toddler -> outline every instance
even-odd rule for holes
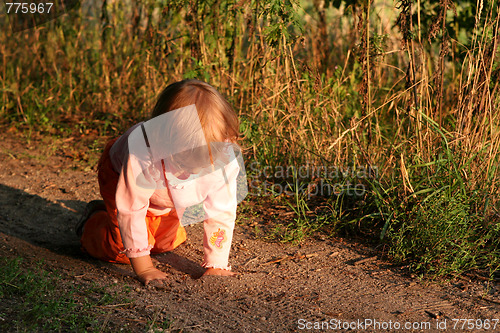
[[[246,180],[242,182],[238,177],[244,173],[244,165],[236,141],[239,135],[239,127],[237,115],[227,101],[210,85],[198,80],[184,80],[169,85],[160,95],[149,120],[135,125],[118,138],[108,142],[98,163],[98,177],[100,192],[103,199],[90,202],[76,228],[83,250],[95,258],[115,263],[130,263],[139,280],[147,285],[150,281],[165,279],[167,275],[154,267],[149,254],[171,251],[186,240],[185,225],[204,220],[204,256],[203,267],[207,268],[205,275],[233,275],[228,260],[236,215],[236,207],[246,193]]]

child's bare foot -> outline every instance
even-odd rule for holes
[[[233,276],[238,274],[231,271],[217,268],[208,268],[203,275],[204,276],[212,275],[223,276]]]

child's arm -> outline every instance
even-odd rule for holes
[[[130,258],[131,265],[139,280],[146,285],[153,280],[157,280],[166,279],[167,274],[155,268],[153,264],[149,255],[135,258]]]
[[[117,210],[117,220],[120,231],[120,233],[127,257],[132,258],[145,256],[150,254],[150,249],[154,246],[148,242],[148,233],[146,217],[149,206],[149,201],[155,190],[156,184],[151,177],[137,177],[141,182],[136,181],[136,176],[134,170],[137,163],[135,158],[129,157],[127,163],[123,167],[118,180],[115,197]]]
[[[231,271],[228,262],[236,216],[237,199],[236,194],[237,186],[236,182],[239,170],[237,162],[235,160],[224,168],[226,173],[224,182],[219,182],[217,188],[211,193],[207,197],[204,203],[204,208],[208,218],[204,222],[204,261],[203,266],[208,269],[204,275],[221,275],[226,276],[235,275]]]
[[[153,265],[149,254],[153,245],[149,243],[147,225],[145,221],[150,199],[156,188],[156,182],[149,172],[147,156],[130,155],[127,148],[122,164],[122,167],[116,189],[115,195],[117,211],[117,218],[121,236],[125,251],[124,252],[129,259],[133,269],[140,281],[146,284],[155,279],[166,279],[166,274],[156,269]]]

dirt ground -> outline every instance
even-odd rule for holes
[[[259,216],[237,224],[230,260],[234,271],[240,273],[237,277],[200,277],[202,273],[202,223],[188,227],[188,241],[172,252],[154,256],[160,268],[170,274],[169,282],[163,287],[144,287],[135,279],[130,266],[99,262],[81,253],[73,228],[87,201],[99,198],[95,172],[79,162],[73,147],[78,147],[77,139],[59,140],[34,140],[29,143],[16,135],[4,132],[0,152],[0,256],[23,256],[28,264],[43,260],[48,266],[58,270],[70,283],[83,288],[93,283],[118,290],[124,285],[132,287],[127,296],[130,302],[109,307],[106,317],[101,319],[104,330],[115,331],[125,327],[134,331],[146,332],[151,321],[172,320],[170,331],[197,332],[285,332],[320,328],[334,330],[336,324],[357,332],[386,331],[405,331],[444,331],[444,322],[447,330],[463,331],[454,319],[500,319],[499,283],[463,278],[448,282],[423,282],[408,274],[405,269],[383,261],[375,250],[347,240],[316,235],[297,245],[269,241],[255,234],[255,225],[261,222]]]

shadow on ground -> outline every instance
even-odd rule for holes
[[[19,238],[33,245],[42,247],[59,254],[79,259],[88,259],[95,262],[99,267],[103,264],[91,258],[81,251],[79,240],[73,230],[84,209],[86,202],[75,200],[50,201],[41,197],[4,185],[0,183],[0,232],[10,236]],[[193,278],[198,278],[203,274],[204,270],[200,265],[175,253],[170,252],[155,256],[161,264],[167,264],[179,271],[187,274]],[[120,272],[124,275],[130,275],[129,270],[120,268],[115,264],[114,271]]]

